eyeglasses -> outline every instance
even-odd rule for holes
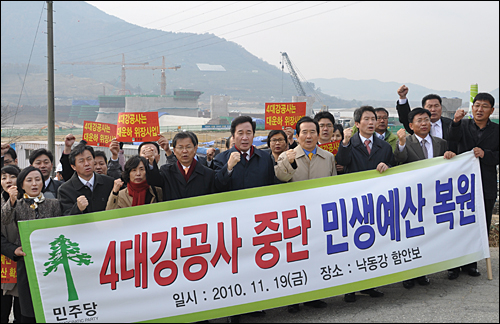
[[[430,123],[430,119],[428,118],[424,118],[426,119],[418,119],[414,120],[414,123],[419,123],[417,124],[426,123]]]
[[[270,142],[275,143],[279,142],[281,143],[285,142],[285,139],[281,138],[277,139],[274,138],[270,140]]]
[[[178,146],[174,148],[177,149],[181,151],[185,150],[183,149],[187,150],[191,150],[195,147],[191,145],[186,145],[188,146],[183,147],[185,146]]]
[[[489,105],[485,104],[482,104],[482,105],[477,103],[472,106],[477,109],[481,108],[484,109],[488,109],[493,108]]]

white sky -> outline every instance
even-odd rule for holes
[[[480,91],[491,91],[499,87],[499,2],[458,1],[434,2],[371,2],[336,1],[326,2],[303,1],[299,2],[195,1],[86,1],[92,5],[107,13],[139,26],[176,32],[210,33],[239,44],[254,55],[278,67],[281,60],[281,52],[287,52],[292,61],[306,79],[342,77],[355,80],[375,79],[387,82],[414,83],[436,90],[469,91],[471,84],[477,83]]]

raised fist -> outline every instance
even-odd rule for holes
[[[404,85],[403,85],[399,87],[397,91],[398,95],[399,95],[400,99],[406,99],[406,97],[408,93],[409,89]]]

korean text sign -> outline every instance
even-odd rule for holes
[[[1,257],[1,283],[17,283],[17,263],[2,254]]]
[[[335,155],[337,154],[340,143],[340,139],[339,141],[337,141],[321,144],[317,145],[321,148]]]
[[[175,322],[196,321],[271,308],[338,295],[367,288],[380,286],[448,269],[489,257],[479,164],[471,151],[447,160],[440,157],[392,168],[382,175],[375,171],[370,171],[244,190],[96,213],[19,222],[22,244],[28,256],[26,262],[37,321],[60,322],[74,320],[116,321],[121,322],[157,320]],[[66,258],[67,272],[62,263]]]
[[[108,147],[112,139],[116,137],[117,125],[105,123],[86,121],[84,121],[83,134],[83,138],[87,143],[88,145],[95,146],[103,146]]]
[[[296,123],[306,114],[306,102],[293,102],[289,103],[265,103],[265,129],[270,130],[280,130],[289,127],[295,128]]]
[[[127,112],[118,114],[117,133],[117,140],[121,142],[137,142],[154,141],[158,140],[160,133],[158,114],[157,112]]]

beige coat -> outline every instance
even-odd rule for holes
[[[119,208],[132,207],[133,197],[128,194],[128,187],[119,191],[118,195],[114,195],[112,190],[108,199],[106,210],[118,209]],[[156,197],[150,185],[149,191],[153,197],[149,203],[154,203],[163,201],[163,193],[161,188],[155,187],[158,197]]]
[[[283,182],[292,182],[304,180],[320,178],[330,176],[337,175],[334,157],[332,153],[317,147],[317,152],[310,161],[299,144],[294,150],[296,154],[295,160],[297,165],[297,169],[293,169],[289,162],[285,151],[279,156],[277,164],[275,168],[276,177]]]

